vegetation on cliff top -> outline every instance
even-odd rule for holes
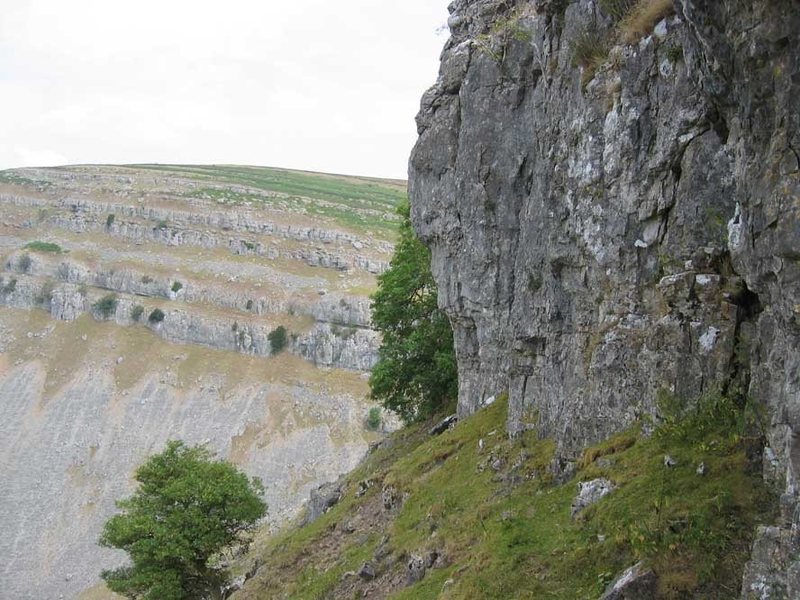
[[[692,409],[675,412],[649,436],[639,425],[585,451],[574,476],[563,484],[556,483],[551,465],[555,445],[531,431],[513,440],[504,435],[508,404],[504,398],[439,436],[430,438],[427,423],[410,426],[384,441],[345,482],[341,502],[309,526],[291,529],[262,543],[257,553],[265,563],[235,598],[347,599],[357,597],[408,599],[543,598],[595,600],[615,575],[640,560],[657,572],[660,598],[735,598],[756,524],[768,520],[772,501],[760,477],[760,439],[748,435],[744,411],[727,397],[713,396]],[[570,510],[578,482],[607,477],[617,489],[572,519]],[[408,586],[408,563],[418,556],[432,563],[421,580]],[[375,575],[357,575],[368,562]],[[676,464],[666,467],[664,455],[669,455]],[[696,472],[702,462],[705,474]]]

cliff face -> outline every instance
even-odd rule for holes
[[[765,475],[781,489],[785,525],[794,522],[800,470],[800,79],[800,12],[791,0],[758,0],[751,3],[676,1],[672,13],[627,44],[616,44],[594,73],[573,64],[576,47],[614,27],[593,2],[457,0],[451,4],[450,30],[438,82],[424,95],[418,119],[419,139],[409,164],[413,224],[432,252],[441,305],[452,317],[460,374],[459,412],[466,415],[503,390],[510,392],[509,429],[512,434],[533,426],[556,439],[562,459],[574,458],[578,450],[645,415],[657,413],[657,399],[664,391],[689,400],[711,390],[738,386],[768,410]],[[780,575],[766,577],[750,583],[761,590],[794,588]],[[772,529],[763,535],[777,541],[783,533]],[[787,573],[788,558],[775,571]]]

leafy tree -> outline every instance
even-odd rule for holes
[[[389,269],[378,277],[378,289],[372,297],[373,323],[383,334],[378,363],[371,373],[370,384],[372,397],[382,402],[383,406],[397,412],[406,423],[425,418],[457,396],[457,373],[451,326],[446,316],[437,306],[437,291],[430,268],[430,252],[419,240],[411,227],[408,203],[397,209],[403,218],[400,230],[400,239]]]
[[[101,545],[125,550],[131,557],[131,565],[103,572],[102,576],[111,590],[129,598],[145,600],[183,600],[221,597],[221,590],[228,578],[228,573],[213,561],[221,552],[242,540],[242,534],[251,531],[266,511],[266,504],[259,498],[264,489],[259,480],[250,479],[229,463],[215,460],[209,451],[202,447],[188,447],[179,441],[170,441],[163,453],[152,456],[137,469],[135,476],[140,485],[133,496],[116,503],[121,512],[106,522],[100,540]]]
[[[150,314],[148,318],[149,322],[154,324],[162,322],[165,318],[165,314],[160,308],[155,308]]]
[[[268,334],[267,338],[271,346],[271,354],[275,355],[282,351],[286,346],[288,342],[287,329],[283,326],[279,326]]]

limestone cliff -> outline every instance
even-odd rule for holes
[[[719,1],[677,0],[646,32],[618,37],[619,25],[599,9],[622,2],[457,0],[451,4],[450,31],[438,82],[424,95],[417,123],[420,136],[410,161],[410,193],[414,226],[431,249],[441,303],[454,325],[460,376],[459,412],[466,415],[503,390],[510,392],[509,429],[513,434],[534,426],[557,441],[562,460],[574,459],[578,450],[645,415],[657,415],[657,398],[663,391],[691,400],[709,390],[739,386],[769,413],[764,475],[780,488],[785,529],[764,529],[756,548],[781,560],[747,576],[745,594],[779,598],[800,594],[789,524],[796,532],[800,443],[800,9],[793,0]],[[614,39],[603,60],[577,67],[579,49]]]

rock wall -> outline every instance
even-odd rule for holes
[[[268,335],[281,323],[280,315],[272,314],[273,321],[246,315],[237,318],[229,314],[219,314],[190,305],[171,307],[139,297],[120,295],[112,315],[102,315],[92,306],[105,295],[104,291],[72,283],[55,281],[48,278],[19,273],[0,275],[0,306],[27,309],[42,309],[58,320],[71,321],[88,312],[100,320],[106,319],[125,326],[145,325],[166,341],[182,344],[196,344],[222,350],[229,350],[257,356],[269,356],[273,350]],[[332,319],[329,321],[317,321],[302,331],[294,332],[288,327],[288,350],[318,366],[364,371],[370,370],[377,362],[381,335],[374,329]],[[316,311],[326,316],[339,317],[349,314],[345,309],[348,304],[340,299],[334,308],[320,308]],[[165,317],[160,322],[149,322],[148,317],[153,309],[161,307]],[[137,320],[131,316],[135,305],[143,306],[143,311]]]
[[[503,389],[510,392],[510,433],[534,426],[557,440],[561,457],[572,460],[580,449],[656,410],[661,390],[692,400],[707,391],[738,386],[769,410],[765,473],[783,493],[784,532],[797,531],[800,463],[800,27],[800,12],[793,0],[675,1],[674,12],[632,43],[615,45],[596,73],[575,66],[575,52],[587,32],[608,32],[613,25],[592,0],[557,1],[457,0],[451,4],[450,30],[437,83],[424,95],[417,121],[420,136],[410,160],[410,193],[414,226],[431,249],[441,303],[454,325],[460,379],[459,412],[466,415]],[[782,565],[751,569],[743,591],[767,598],[799,597],[796,535],[764,532],[785,543]]]

